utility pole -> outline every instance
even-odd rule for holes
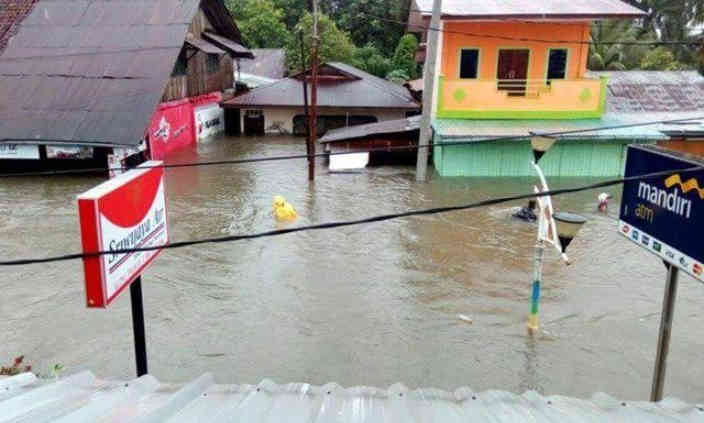
[[[317,136],[317,89],[318,67],[318,0],[312,0],[313,14],[312,48],[311,59],[311,76],[312,80],[311,93],[311,114],[309,126],[309,180],[312,181],[315,179],[315,144]]]
[[[435,78],[435,71],[438,48],[438,41],[440,25],[441,7],[442,0],[434,0],[430,26],[427,30],[428,36],[428,44],[426,48],[426,54],[423,74],[424,84],[421,124],[417,155],[416,181],[421,182],[426,182],[427,176],[428,152],[432,133],[431,128],[431,119],[433,100],[433,93]]]
[[[308,99],[307,76],[306,74],[307,70],[305,58],[304,40],[303,35],[303,30],[299,34],[301,56],[302,76],[303,93],[304,105],[304,115],[306,142],[306,153],[309,157],[308,156],[309,167],[311,162],[310,139],[310,120]]]

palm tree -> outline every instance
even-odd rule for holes
[[[590,47],[588,66],[590,70],[624,70],[628,68],[627,64],[628,60],[626,48],[620,44],[607,44],[611,42],[622,41],[636,41],[637,28],[630,22],[625,20],[611,20],[609,21],[599,21],[592,25],[591,40],[593,44]]]

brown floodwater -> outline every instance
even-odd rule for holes
[[[596,212],[595,190],[554,199],[557,208],[583,214],[590,219],[569,249],[575,264],[566,268],[553,250],[547,250],[541,310],[542,334],[534,340],[526,336],[525,323],[529,305],[535,225],[513,220],[510,215],[519,203],[349,227],[291,234],[277,237],[164,251],[143,277],[150,372],[163,381],[185,381],[210,370],[221,383],[256,383],[262,379],[386,387],[400,381],[411,387],[498,389],[521,392],[528,389],[584,397],[600,390],[625,399],[647,399],[650,388],[665,278],[665,267],[653,256],[615,233],[620,187],[616,187],[608,216]],[[439,178],[436,174],[428,184],[416,184],[412,166],[375,167],[354,174],[329,174],[321,161],[315,183],[308,183],[305,160],[260,163],[172,169],[167,171],[169,222],[172,241],[265,231],[277,228],[270,211],[273,195],[284,195],[300,213],[295,225],[354,219],[405,210],[466,203],[490,197],[529,192],[533,178]],[[3,268],[0,308],[0,360],[7,362],[20,353],[40,372],[59,362],[71,373],[86,369],[107,378],[133,378],[134,364],[129,295],[123,295],[107,309],[86,309],[81,261]],[[3,258],[38,257],[80,250],[75,196],[101,182],[101,178],[85,177],[9,178],[0,180],[0,250]],[[691,402],[704,401],[704,286],[683,274],[680,279],[665,392]],[[303,153],[301,139],[275,137],[220,139],[176,155],[171,163]],[[594,179],[551,179],[552,189],[588,183]],[[460,313],[471,317],[471,324],[457,318]]]

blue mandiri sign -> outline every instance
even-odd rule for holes
[[[704,161],[656,147],[630,145],[627,151],[625,176],[629,177],[670,170],[673,172],[657,178],[637,179],[624,183],[620,213],[619,232],[625,237],[700,280],[704,282],[704,171],[682,172],[677,171],[704,165]]]

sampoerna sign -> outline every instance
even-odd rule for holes
[[[681,170],[704,166],[704,160],[651,146],[637,146],[633,145],[628,147],[625,173],[626,177],[638,176],[652,173],[668,171],[663,177],[637,179],[624,183],[619,226],[619,231],[623,236],[700,280],[704,282],[704,171],[684,172]]]
[[[149,161],[137,168],[120,175],[78,196],[78,203],[82,244],[84,253],[92,253],[100,251],[113,251],[162,246],[168,244],[168,236],[164,180],[164,170],[160,161]],[[140,275],[159,253],[160,249],[109,254],[83,258],[87,303],[87,307],[106,307],[123,290]]]

